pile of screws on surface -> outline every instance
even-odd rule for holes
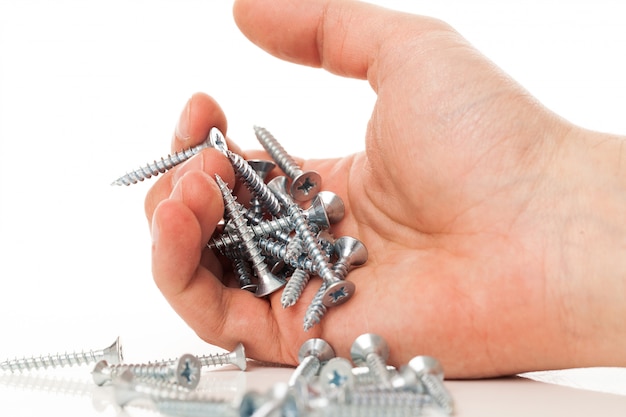
[[[351,360],[335,356],[333,348],[322,339],[316,338],[306,340],[299,350],[299,364],[292,373],[287,383],[276,383],[265,393],[249,390],[229,399],[218,398],[212,393],[196,389],[202,377],[202,370],[208,367],[222,365],[234,365],[242,371],[248,369],[243,345],[239,344],[233,351],[222,354],[199,356],[185,354],[176,359],[135,365],[123,363],[122,348],[118,338],[111,346],[103,350],[75,353],[67,353],[4,361],[0,365],[0,369],[19,373],[39,369],[85,365],[96,362],[91,372],[93,381],[99,386],[112,386],[115,405],[122,407],[133,405],[146,405],[165,415],[181,417],[186,416],[231,416],[235,417],[308,416],[410,416],[451,415],[454,410],[453,400],[443,381],[443,371],[438,361],[431,356],[417,356],[399,369],[386,365],[388,348],[383,338],[368,332],[358,337],[351,347]]]
[[[217,128],[212,128],[206,141],[196,147],[184,150],[126,174],[115,181],[113,185],[129,185],[166,171],[208,147],[216,148],[229,159],[237,175],[253,196],[247,208],[239,203],[219,175],[214,175],[223,196],[225,208],[225,222],[221,233],[213,237],[207,247],[230,259],[241,288],[252,292],[260,298],[282,289],[281,303],[284,309],[294,305],[313,276],[321,277],[323,282],[305,313],[303,326],[306,331],[320,322],[329,307],[337,306],[349,300],[356,290],[355,285],[346,279],[348,272],[366,262],[368,255],[365,245],[356,238],[350,236],[334,237],[329,227],[343,218],[345,209],[342,199],[331,191],[322,191],[320,175],[314,171],[303,171],[272,135],[265,128],[255,127],[256,137],[273,160],[245,160],[239,155],[228,150],[224,136]],[[285,174],[265,183],[266,176],[277,165]]]

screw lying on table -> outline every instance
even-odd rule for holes
[[[426,393],[430,395],[438,406],[448,414],[452,414],[454,410],[454,404],[452,396],[443,384],[444,376],[444,371],[439,361],[434,357],[422,355],[415,357],[409,361],[407,367],[414,371],[418,379],[423,383]]]
[[[0,369],[12,372],[18,371],[21,372],[29,370],[71,366],[77,366],[97,362],[101,360],[106,360],[117,365],[123,361],[122,347],[118,336],[113,344],[104,349],[69,353],[59,353],[26,358],[5,360],[0,365]]]
[[[110,365],[104,360],[98,362],[92,371],[92,376],[95,383],[100,386],[115,381],[124,371],[130,371],[135,377],[142,378],[150,378],[157,381],[169,382],[188,389],[192,389],[196,388],[200,380],[201,364],[199,360],[196,356],[189,354],[184,354],[175,361],[163,361],[154,363],[140,364],[122,364]]]
[[[335,353],[331,346],[325,340],[318,338],[313,338],[305,341],[302,345],[299,351],[298,356],[300,362],[294,371],[288,383],[289,386],[295,386],[298,379],[302,377],[305,381],[310,382],[313,377],[317,375],[321,366],[331,359],[335,357]]]
[[[315,197],[321,188],[321,176],[316,171],[303,171],[268,130],[258,126],[254,127],[256,136],[260,143],[271,156],[276,163],[292,181],[290,189],[290,193],[293,198],[298,201],[307,201]]]
[[[391,388],[390,375],[387,368],[386,361],[389,356],[389,349],[385,340],[379,335],[372,333],[367,333],[361,335],[355,339],[350,351],[352,360],[357,366],[367,366],[383,387]]]
[[[219,144],[225,143],[225,140],[220,130],[214,127],[210,131],[208,137],[201,144],[177,152],[159,160],[151,163],[127,173],[114,181],[111,185],[130,185],[158,175],[164,173],[179,164],[189,159],[193,156],[199,153],[204,149],[214,147]]]
[[[198,358],[202,366],[213,366],[226,365],[231,364],[237,366],[241,370],[246,370],[247,362],[244,345],[239,342],[233,351],[227,353],[210,355],[199,356]]]

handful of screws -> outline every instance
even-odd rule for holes
[[[322,178],[316,171],[303,171],[268,130],[255,125],[256,137],[273,160],[245,160],[239,155],[229,150],[222,132],[216,128],[211,129],[208,137],[202,144],[173,154],[131,172],[114,181],[112,185],[130,185],[164,172],[185,161],[208,147],[216,148],[229,159],[238,177],[253,195],[248,208],[241,205],[218,174],[214,175],[223,196],[225,208],[223,229],[208,242],[207,247],[230,259],[241,288],[252,292],[258,297],[264,297],[282,289],[281,305],[285,308],[295,305],[312,276],[319,276],[324,280],[305,313],[303,327],[305,332],[320,322],[329,307],[338,306],[349,300],[357,289],[353,282],[346,280],[348,272],[366,262],[368,255],[365,245],[355,237],[348,236],[334,237],[330,230],[331,225],[344,218],[345,208],[341,197],[329,191],[322,191]],[[265,182],[266,176],[276,165],[286,174]]]
[[[20,373],[49,368],[82,366],[97,362],[90,373],[96,386],[112,386],[112,402],[119,407],[147,405],[164,415],[176,417],[206,416],[261,417],[303,417],[332,416],[336,417],[389,416],[448,416],[454,413],[453,399],[443,383],[443,369],[435,358],[428,356],[417,356],[399,369],[385,364],[390,351],[383,337],[373,333],[366,333],[355,339],[351,348],[351,359],[336,357],[333,349],[324,339],[314,338],[304,341],[299,352],[299,363],[286,383],[276,383],[265,393],[249,389],[234,398],[218,398],[209,392],[196,389],[205,368],[221,365],[234,365],[241,371],[248,369],[244,346],[240,344],[229,353],[200,356],[185,354],[176,359],[137,364],[124,364],[119,337],[111,346],[104,349],[9,360],[0,363],[0,370]]]

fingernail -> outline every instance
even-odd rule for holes
[[[189,99],[186,104],[181,114],[178,122],[176,126],[175,133],[176,137],[181,141],[185,141],[190,138],[189,131],[190,115],[191,103],[192,99]]]

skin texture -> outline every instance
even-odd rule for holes
[[[545,108],[449,26],[433,18],[404,14],[357,2],[324,0],[237,0],[233,13],[240,30],[254,43],[282,60],[325,69],[338,75],[366,80],[377,95],[365,138],[366,151],[342,159],[301,161],[302,170],[317,170],[324,180],[324,188],[340,195],[346,206],[346,217],[333,228],[335,236],[350,235],[362,240],[370,252],[367,263],[348,274],[358,289],[353,298],[340,307],[330,309],[320,324],[305,333],[302,328],[304,312],[321,281],[311,281],[298,304],[283,310],[278,291],[265,300],[228,285],[232,272],[205,247],[225,209],[213,175],[218,174],[232,186],[236,186],[233,170],[226,158],[211,148],[160,177],[147,194],[145,207],[153,238],[153,272],[155,282],[174,309],[203,340],[230,350],[242,341],[248,357],[268,362],[297,364],[300,345],[309,338],[322,337],[330,343],[338,356],[350,357],[350,346],[358,335],[369,332],[378,333],[389,343],[389,364],[400,366],[419,354],[439,358],[448,378],[482,378],[536,370],[591,366],[626,366],[626,177],[622,163],[623,137],[588,131],[565,120]],[[207,94],[197,93],[186,104],[172,142],[172,151],[200,143],[213,125],[226,132],[226,118],[216,102]],[[232,141],[229,146],[247,158],[266,156],[261,151],[241,152]]]

